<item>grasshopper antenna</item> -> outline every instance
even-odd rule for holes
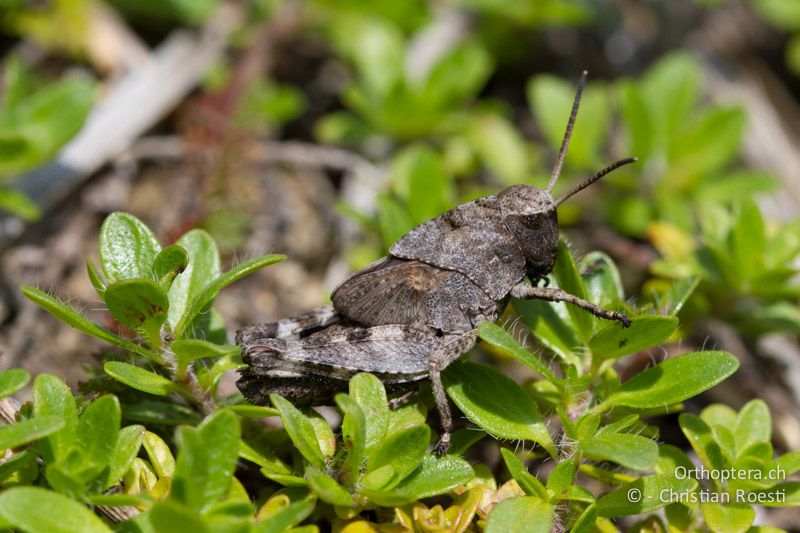
[[[629,157],[615,162],[594,174],[572,188],[563,195],[555,202],[557,206],[573,195],[579,192],[613,171],[625,165],[638,161],[638,158],[634,157]]]
[[[585,86],[588,73],[585,69],[582,73],[578,83],[577,90],[563,140],[546,190],[550,194],[561,172],[566,155],[567,150],[574,126],[583,90]]]

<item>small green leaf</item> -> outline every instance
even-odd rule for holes
[[[546,487],[547,492],[555,496],[560,495],[571,486],[574,481],[576,468],[574,463],[570,460],[564,460],[558,463],[548,477]]]
[[[222,288],[262,268],[284,260],[287,256],[274,254],[261,257],[240,264],[214,279],[209,283],[192,298],[186,306],[186,310],[175,328],[176,335],[181,335],[192,322],[213,300],[216,295]]]
[[[277,394],[271,394],[270,397],[272,403],[280,412],[281,419],[285,429],[297,449],[309,463],[320,468],[324,467],[324,458],[320,449],[313,426],[306,416],[304,415],[287,400]]]
[[[104,365],[104,371],[113,378],[135,389],[151,394],[162,396],[166,396],[171,393],[179,391],[180,387],[175,383],[162,376],[127,363],[116,361],[107,361]]]
[[[619,272],[614,262],[606,253],[594,251],[589,253],[580,260],[579,267],[590,301],[595,302],[602,306],[625,300],[625,297]]]
[[[524,528],[525,532],[540,533],[550,533],[555,514],[552,505],[536,497],[528,496],[518,496],[500,502],[489,514],[485,532],[490,533],[503,533],[513,531],[520,531]]]
[[[483,322],[478,327],[478,334],[481,339],[506,354],[516,359],[553,383],[559,385],[563,383],[540,359],[531,353],[522,346],[510,335],[502,328],[496,324],[491,322]]]
[[[228,492],[240,449],[240,431],[238,417],[229,411],[222,409],[207,417],[197,428],[181,427],[178,433],[180,451],[175,464],[175,475],[172,486],[171,496],[195,510],[201,512],[224,497]]]
[[[316,467],[308,466],[306,469],[306,476],[312,489],[321,500],[332,505],[344,507],[353,507],[354,503],[351,495],[348,491],[332,478]]]
[[[169,447],[159,436],[146,430],[143,437],[143,444],[148,456],[149,460],[159,477],[174,477],[175,465],[175,460]]]
[[[26,297],[63,322],[78,330],[95,337],[128,350],[153,358],[154,354],[148,350],[136,344],[121,338],[102,328],[89,320],[60,300],[36,288],[22,285],[19,289]]]
[[[504,183],[509,185],[526,181],[531,172],[531,159],[529,154],[527,142],[513,124],[507,119],[495,113],[485,112],[476,113],[467,124],[466,133],[468,139],[482,161],[492,174],[498,178]]]
[[[475,476],[473,469],[466,461],[458,457],[448,455],[437,459],[430,455],[426,455],[418,468],[391,491],[373,494],[369,494],[370,498],[380,505],[389,506],[400,505],[416,501],[416,500],[444,494],[471,481]]]
[[[267,418],[281,415],[278,410],[270,407],[250,405],[228,405],[226,408],[243,418]]]
[[[0,427],[0,450],[11,449],[35,441],[53,434],[64,427],[64,421],[56,416],[41,416]]]
[[[0,398],[9,396],[15,393],[24,387],[30,380],[30,374],[22,369],[14,368],[8,370],[0,371]]]
[[[188,407],[170,402],[154,400],[145,400],[134,403],[123,405],[123,415],[126,420],[136,422],[140,422],[146,424],[167,425],[172,426],[182,424],[196,425],[201,420],[196,411]]]
[[[131,425],[120,430],[115,449],[108,462],[108,468],[104,489],[107,489],[118,484],[138,454],[145,434],[145,430],[143,426],[137,425]]]
[[[63,420],[63,428],[36,446],[48,462],[54,462],[64,460],[75,443],[78,420],[76,403],[68,386],[58,377],[46,374],[40,374],[35,378],[33,390],[33,410],[35,418],[54,416]]]
[[[114,455],[119,437],[121,412],[119,402],[116,396],[108,394],[95,400],[84,409],[79,419],[76,435],[76,444],[84,456],[101,470],[107,466]]]
[[[585,286],[577,268],[577,266],[566,242],[560,238],[558,245],[558,251],[555,265],[552,272],[558,282],[558,286],[564,291],[577,297],[586,300],[588,296]],[[566,304],[566,308],[580,338],[584,345],[589,340],[593,328],[594,318],[590,313],[573,305]]]
[[[188,327],[193,319],[186,316],[191,303],[221,272],[219,253],[216,244],[211,236],[203,230],[196,229],[188,232],[179,238],[176,244],[184,249],[188,254],[188,264],[178,276],[174,279],[168,292],[168,297],[170,305],[168,320],[177,337],[181,336],[183,328],[178,328],[179,323]]]
[[[92,285],[95,289],[98,295],[102,298],[104,297],[106,283],[102,275],[98,270],[95,264],[91,259],[87,259],[86,265],[87,269],[87,273],[89,278]]]
[[[369,452],[384,439],[388,427],[389,417],[389,407],[384,386],[378,378],[370,374],[360,373],[350,379],[349,388],[349,395],[361,408],[365,416],[365,454]]]
[[[531,440],[542,445],[554,457],[556,453],[551,437],[535,403],[517,383],[490,367],[471,363],[457,363],[449,366],[443,374],[443,380],[447,393],[465,415],[488,433],[502,438]]]
[[[111,531],[100,518],[79,503],[67,497],[39,487],[12,487],[0,494],[0,516],[10,525],[25,531],[39,533],[110,533]],[[31,512],[37,509],[47,512]]]
[[[191,508],[173,499],[165,500],[154,504],[148,515],[154,531],[165,531],[180,533],[205,533],[210,531],[210,530],[205,520]]]
[[[198,339],[181,339],[173,342],[170,347],[178,359],[179,365],[186,366],[192,361],[204,358],[212,358],[238,354],[241,352],[241,347],[234,345],[221,345]]]
[[[189,261],[188,255],[185,249],[178,245],[172,245],[162,249],[155,258],[152,266],[154,280],[164,291],[168,291],[172,284],[176,276],[183,272],[188,265]]]
[[[430,439],[430,428],[424,425],[420,425],[393,432],[381,443],[377,446],[369,456],[367,463],[367,473],[376,470],[386,465],[391,465],[395,477],[389,484],[382,487],[384,490],[392,488],[415,470],[420,463],[427,450]]]
[[[681,495],[685,498],[687,493],[694,490],[697,486],[697,482],[689,478],[678,479],[671,474],[667,475],[660,474],[641,478],[621,486],[615,490],[599,499],[596,504],[599,516],[611,518],[652,512],[670,503],[670,499],[666,495],[677,498]]]
[[[300,523],[314,511],[316,504],[315,494],[304,488],[291,487],[282,489],[271,497],[258,513],[257,522],[251,531],[255,533],[266,533],[284,531]]]
[[[548,500],[549,496],[546,489],[538,479],[532,475],[516,455],[506,448],[501,448],[501,454],[510,473],[514,479],[525,492],[528,496],[537,496],[544,500]]]
[[[597,461],[612,461],[626,468],[637,471],[646,471],[651,469],[655,464],[658,457],[658,445],[650,439],[638,435],[616,433],[618,434],[600,435],[581,441],[578,448],[585,453],[587,457]]]
[[[347,462],[350,468],[350,474],[353,481],[358,479],[365,458],[366,436],[366,417],[359,404],[348,395],[340,393],[335,396],[336,403],[343,413],[343,419],[341,427],[343,440],[348,452]]]
[[[99,248],[100,262],[107,279],[112,283],[118,281],[137,278],[149,278],[151,274],[154,260],[160,249],[159,243],[148,227],[137,218],[127,213],[116,212],[109,215],[102,224],[99,239]]]
[[[737,452],[743,451],[753,444],[759,442],[770,442],[772,432],[771,415],[768,407],[764,401],[759,399],[756,399],[749,402],[742,408],[737,417],[733,430],[735,439]]]
[[[690,413],[682,413],[679,417],[679,425],[704,466],[711,471],[716,470],[721,471],[729,466],[728,461],[719,445],[714,438],[711,428],[700,418]]]
[[[639,409],[662,408],[683,401],[711,388],[734,373],[739,365],[738,359],[726,352],[711,351],[691,353],[672,358],[642,372],[627,381],[601,404],[606,407],[615,406],[626,406]]]
[[[705,523],[709,527],[711,531],[723,531],[727,533],[744,533],[749,530],[756,516],[755,510],[750,506],[745,503],[723,505],[719,503],[711,502],[701,502],[700,506]]]
[[[20,191],[11,187],[4,185],[0,185],[0,210],[5,211],[26,221],[32,222],[38,219],[41,215],[41,210],[37,203]]]
[[[166,318],[169,305],[166,294],[156,283],[148,279],[130,279],[112,283],[106,287],[104,298],[110,312],[121,324],[136,330],[143,330],[151,336],[151,341],[160,344],[160,329]],[[153,335],[157,339],[152,339]]]
[[[650,315],[640,315],[632,318],[630,328],[620,328],[618,324],[612,324],[602,329],[591,338],[589,345],[595,361],[601,361],[615,359],[628,354],[633,354],[650,347],[657,346],[669,337],[678,327],[678,319],[672,316]]]

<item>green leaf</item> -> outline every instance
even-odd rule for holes
[[[206,521],[191,508],[176,501],[171,499],[164,501],[158,502],[154,504],[148,515],[155,531],[166,531],[178,533],[204,533],[210,531]]]
[[[116,396],[108,394],[95,400],[84,409],[79,419],[76,435],[76,444],[84,456],[100,470],[106,467],[111,460],[115,452],[119,437],[121,415],[119,402]]]
[[[519,133],[511,122],[497,114],[484,112],[476,114],[468,124],[466,133],[470,143],[492,175],[496,176],[506,184],[513,184],[527,181],[532,169],[531,161],[526,140]]]
[[[537,496],[544,500],[548,500],[549,496],[546,489],[538,479],[532,475],[516,455],[506,448],[501,448],[501,454],[508,469],[514,479],[525,492],[529,496]]]
[[[170,402],[153,400],[144,400],[134,403],[123,405],[123,415],[126,420],[148,424],[174,425],[185,424],[195,425],[201,420],[196,411],[188,407]]]
[[[243,418],[266,418],[278,416],[280,414],[278,410],[270,407],[250,405],[228,405],[226,408]]]
[[[626,406],[639,409],[662,408],[683,401],[711,388],[734,373],[740,364],[733,355],[726,352],[708,351],[691,353],[672,358],[642,372],[627,381],[603,402],[603,407],[618,406]]]
[[[370,498],[380,505],[388,506],[399,505],[434,496],[444,494],[471,481],[475,476],[473,469],[466,461],[458,457],[448,455],[437,459],[430,455],[426,455],[417,469],[390,492],[369,494]]]
[[[166,319],[169,306],[166,293],[154,282],[148,279],[130,279],[112,283],[106,287],[104,298],[111,314],[122,324],[136,330],[144,330],[149,336],[149,340],[156,345],[160,345],[160,328]]]
[[[156,238],[146,225],[137,218],[127,213],[116,212],[109,215],[102,224],[99,239],[99,249],[100,263],[108,281],[112,283],[118,281],[137,278],[150,278],[154,259],[160,250],[160,246]]]
[[[673,140],[670,156],[672,163],[665,181],[675,187],[690,185],[699,177],[720,170],[734,158],[738,151],[746,122],[746,115],[743,109],[736,107],[720,107],[711,108],[693,121],[690,126],[675,131],[677,135]]]
[[[595,362],[616,359],[625,355],[636,353],[647,348],[657,346],[667,339],[677,328],[679,323],[678,319],[672,316],[650,315],[640,315],[632,318],[630,328],[620,328],[618,324],[612,324],[602,329],[591,338],[589,345]]]
[[[180,451],[177,458],[171,496],[193,509],[201,512],[224,497],[228,492],[236,465],[240,446],[240,431],[238,418],[232,412],[222,409],[207,417],[197,428],[181,427],[178,433]]]
[[[108,471],[105,479],[104,490],[118,484],[138,454],[145,434],[145,427],[138,425],[131,425],[120,430],[114,451],[108,462]]]
[[[678,131],[678,126],[686,120],[697,101],[701,90],[701,74],[699,62],[687,53],[680,52],[670,54],[661,59],[649,70],[641,84],[641,88],[644,99],[645,114],[650,116],[656,145],[663,150],[672,135]]]
[[[358,479],[365,456],[366,440],[366,416],[358,403],[348,395],[340,393],[335,396],[336,403],[343,413],[343,418],[341,427],[342,437],[345,445],[348,451],[347,463],[349,464],[351,479],[354,481]]]
[[[566,292],[584,300],[588,299],[588,294],[573,257],[565,241],[560,239],[558,245],[557,259],[552,272],[557,281],[560,288]],[[567,312],[573,323],[579,337],[585,346],[591,335],[594,324],[594,318],[590,313],[573,305],[566,305]]]
[[[308,466],[306,469],[306,476],[312,489],[320,499],[332,505],[344,507],[353,507],[354,503],[352,496],[348,491],[332,478],[316,467]]]
[[[153,358],[154,354],[148,350],[136,344],[121,338],[102,328],[89,320],[60,300],[36,288],[24,285],[19,288],[26,297],[63,322],[82,332],[133,352]]]
[[[379,195],[377,199],[378,210],[377,211],[378,223],[384,244],[387,248],[414,227],[414,223],[404,206],[399,202],[392,198],[384,195]]]
[[[33,412],[35,418],[55,416],[63,420],[63,428],[40,443],[37,447],[47,462],[63,461],[74,445],[78,423],[77,406],[68,386],[58,377],[46,374],[40,374],[35,378],[33,392]]]
[[[92,106],[95,95],[94,83],[90,79],[80,76],[68,76],[32,91],[26,83],[17,83],[13,89],[7,84],[6,89],[17,96],[12,98],[9,104],[4,106],[0,119],[0,177],[18,174],[49,160],[78,132]],[[25,76],[17,76],[21,80]]]
[[[216,244],[211,236],[203,230],[196,229],[188,232],[179,238],[176,244],[184,249],[188,254],[189,261],[183,272],[176,276],[168,292],[168,298],[170,303],[168,321],[176,337],[180,338],[184,328],[190,324],[194,318],[187,316],[192,303],[211,282],[219,276],[221,270],[219,254]]]
[[[671,474],[667,475],[660,474],[644,477],[623,485],[597,500],[597,511],[600,516],[611,518],[652,512],[670,503],[670,499],[664,495],[673,495],[676,499],[681,493],[685,499],[687,492],[694,491],[698,483],[690,478],[678,479]]]
[[[386,490],[395,486],[417,468],[425,454],[430,440],[430,428],[424,425],[420,425],[393,432],[369,455],[367,463],[367,473],[374,471],[387,465],[391,466],[394,476],[382,489]]]
[[[285,429],[297,449],[309,463],[320,468],[324,467],[324,458],[320,449],[313,426],[309,419],[304,415],[287,400],[277,394],[271,394],[270,397],[272,403],[280,412],[281,419]]]
[[[711,471],[715,470],[720,471],[730,466],[728,461],[719,445],[714,438],[711,429],[701,418],[689,413],[682,413],[679,417],[679,425],[704,466]]]
[[[612,461],[626,468],[637,471],[646,471],[651,469],[655,464],[658,457],[658,445],[650,439],[638,435],[616,433],[618,434],[600,435],[581,441],[578,448],[588,457],[597,461]]]
[[[563,383],[540,359],[531,353],[517,342],[511,335],[502,328],[496,324],[491,322],[483,322],[478,327],[478,334],[481,339],[502,352],[516,359],[553,383],[559,385]]]
[[[107,361],[104,365],[104,371],[113,378],[135,389],[151,394],[162,396],[166,396],[174,392],[181,390],[177,384],[162,376],[127,363],[116,361]]]
[[[586,289],[589,300],[602,306],[606,306],[615,302],[624,301],[625,297],[619,272],[614,262],[606,253],[594,251],[589,253],[580,260],[579,267]]]
[[[252,531],[259,533],[267,533],[277,531],[283,531],[297,525],[312,513],[316,505],[316,497],[312,492],[302,488],[291,487],[282,489],[273,495],[258,513],[257,522]]]
[[[457,363],[449,366],[443,374],[443,380],[447,393],[465,415],[488,433],[502,438],[531,440],[540,443],[552,456],[556,454],[551,437],[535,403],[517,383],[490,367],[471,363]]]
[[[106,282],[103,278],[103,275],[99,272],[98,268],[91,259],[87,259],[86,265],[88,276],[92,285],[101,299],[104,297]]]
[[[0,371],[0,398],[3,398],[12,395],[24,387],[30,380],[30,374],[22,369],[14,368],[8,370]]]
[[[764,265],[764,251],[766,246],[764,232],[764,222],[759,208],[753,200],[748,200],[741,202],[734,226],[731,229],[729,236],[729,245],[732,259],[736,266],[740,279],[744,282],[751,281],[761,273]]]
[[[154,279],[164,291],[168,291],[172,284],[176,276],[183,272],[188,265],[189,261],[189,257],[186,250],[182,247],[178,245],[171,245],[162,249],[156,256],[154,260],[152,269]]]
[[[37,220],[41,215],[41,210],[37,204],[20,191],[8,186],[0,185],[0,211],[5,211],[26,221],[31,222]]]
[[[709,527],[711,531],[723,531],[727,533],[744,533],[749,530],[756,516],[755,510],[747,504],[732,504],[724,505],[712,502],[701,502],[700,506],[705,523]]]
[[[39,533],[110,533],[111,531],[99,517],[77,502],[67,497],[39,487],[13,487],[0,494],[0,517],[12,526],[28,532]],[[37,509],[44,512],[31,512]]]
[[[763,400],[755,399],[747,403],[738,414],[733,432],[736,444],[736,448],[737,452],[741,452],[753,444],[759,442],[770,442],[772,431],[771,415],[767,405]]]
[[[561,495],[571,486],[574,481],[576,468],[574,463],[570,460],[564,460],[558,463],[548,477],[546,487],[547,492],[555,496]]]
[[[336,437],[326,419],[321,415],[307,406],[304,413],[313,428],[315,436],[322,454],[326,461],[330,460],[334,455],[336,451]]]
[[[241,347],[234,345],[221,345],[198,339],[182,339],[173,342],[170,347],[177,357],[179,365],[185,367],[191,362],[199,359],[219,357],[238,354],[241,352]]]
[[[696,276],[680,279],[671,286],[666,295],[666,301],[668,304],[668,311],[671,316],[677,316],[686,302],[693,293],[700,282],[700,278]]]
[[[439,155],[431,149],[425,146],[412,146],[399,153],[392,162],[392,178],[400,192],[405,198],[409,213],[415,223],[421,223],[434,217],[447,210],[451,206],[453,194],[452,187],[452,179],[446,173]]]
[[[143,444],[150,462],[159,477],[174,477],[175,467],[175,460],[169,447],[159,436],[147,430],[144,434],[142,444]]]
[[[519,531],[523,529],[527,532],[538,533],[550,533],[555,514],[552,505],[536,497],[528,496],[518,496],[500,502],[489,514],[485,532],[490,533],[503,533],[513,531]]]
[[[0,427],[0,450],[11,449],[35,441],[53,434],[64,427],[64,420],[54,416],[41,416]]]
[[[384,386],[378,378],[370,374],[364,373],[359,373],[350,380],[349,387],[349,395],[359,405],[365,416],[365,453],[369,454],[371,450],[383,440],[389,426],[389,407]]]
[[[177,334],[183,333],[188,325],[211,303],[218,292],[226,286],[262,268],[284,260],[287,256],[274,254],[257,258],[243,263],[235,267],[214,279],[187,305],[186,310],[175,330]]]
[[[595,84],[591,84],[585,88],[581,103],[580,118],[575,125],[570,145],[570,155],[568,165],[586,170],[593,170],[598,166],[599,152],[607,138],[610,118],[610,109],[607,96],[604,90]],[[551,147],[555,152],[559,148],[570,113],[575,92],[573,87],[562,79],[548,75],[539,75],[529,81],[527,88],[528,103],[537,121],[541,126]]]

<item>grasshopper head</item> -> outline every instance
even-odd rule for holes
[[[559,177],[564,161],[579,107],[582,92],[586,82],[587,71],[584,71],[579,82],[565,134],[547,188],[543,189],[528,185],[514,185],[501,192],[498,197],[504,222],[517,241],[526,258],[526,268],[528,276],[534,279],[545,277],[552,269],[556,258],[558,243],[557,207],[565,200],[593,183],[617,168],[636,161],[636,158],[627,158],[616,162],[594,174],[575,186],[557,200],[553,199],[551,192]]]

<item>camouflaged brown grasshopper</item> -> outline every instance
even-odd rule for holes
[[[558,236],[557,208],[563,201],[634,158],[622,159],[591,176],[556,200],[550,195],[560,173],[574,125],[587,72],[582,74],[558,157],[546,189],[516,184],[493,196],[487,196],[459,206],[411,230],[391,246],[389,255],[354,273],[333,291],[332,305],[290,319],[244,328],[236,334],[247,366],[236,385],[251,403],[268,404],[270,393],[278,393],[299,404],[325,404],[335,393],[346,390],[349,378],[360,372],[369,372],[380,378],[392,392],[413,390],[424,378],[430,380],[443,431],[435,451],[445,453],[449,447],[452,420],[440,373],[477,343],[476,327],[483,321],[496,321],[510,297],[565,302],[580,307],[601,318],[619,321],[625,328],[631,323],[624,314],[608,310],[556,288],[536,285],[550,273],[556,260]]]

